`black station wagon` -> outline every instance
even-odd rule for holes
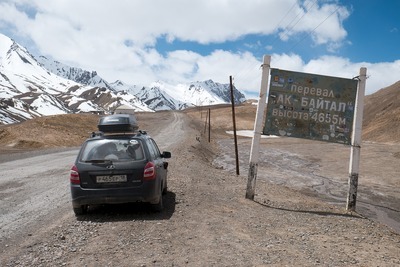
[[[167,192],[167,177],[168,163],[164,160],[171,157],[170,151],[161,153],[155,141],[144,131],[137,131],[136,118],[132,115],[121,114],[112,115],[101,118],[98,125],[101,132],[93,133],[91,137],[83,143],[70,174],[70,182],[73,210],[76,216],[86,213],[89,205],[108,204],[116,204],[134,202],[148,202],[154,211],[162,211],[163,207],[162,195]]]

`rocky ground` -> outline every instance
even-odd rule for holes
[[[400,236],[388,227],[355,213],[347,213],[343,207],[331,204],[307,193],[264,179],[257,180],[257,194],[254,202],[245,198],[247,172],[237,176],[233,170],[215,164],[214,159],[221,156],[222,149],[218,142],[231,137],[216,127],[209,144],[201,111],[194,111],[189,114],[168,112],[143,116],[141,120],[145,121],[145,127],[158,141],[163,150],[170,150],[173,156],[169,166],[169,191],[164,199],[165,209],[162,213],[150,213],[145,205],[133,204],[95,207],[89,210],[89,214],[78,219],[73,214],[68,197],[58,204],[58,208],[50,211],[39,220],[32,221],[9,235],[0,237],[0,266],[7,266],[395,266],[400,265]],[[5,202],[7,189],[0,179],[0,199]],[[68,170],[65,170],[65,189],[68,181]],[[0,168],[7,167],[4,155]],[[281,169],[282,173],[293,173],[293,169],[289,170]]]

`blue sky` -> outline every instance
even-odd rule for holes
[[[354,10],[348,20],[344,22],[344,26],[348,32],[348,40],[352,43],[343,49],[343,55],[349,58],[353,61],[366,61],[374,63],[385,61],[391,61],[400,59],[400,17],[399,13],[400,9],[400,1],[394,0],[385,0],[381,1],[375,0],[368,0],[364,1],[358,0],[352,3]]]
[[[0,32],[12,38],[24,46],[35,55],[44,55],[67,64],[89,70],[95,70],[104,78],[111,82],[119,79],[129,84],[148,85],[158,80],[173,84],[212,79],[217,82],[228,83],[230,74],[234,79],[235,85],[249,97],[258,96],[261,77],[260,65],[264,54],[272,55],[271,67],[348,78],[357,77],[360,67],[368,67],[367,95],[400,80],[400,0],[263,0],[194,0],[190,1],[178,0],[127,1],[87,0],[52,1],[38,0],[0,0]]]

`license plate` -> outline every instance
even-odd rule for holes
[[[125,175],[113,175],[111,176],[96,176],[96,182],[99,183],[105,183],[122,182],[127,182],[127,176]]]

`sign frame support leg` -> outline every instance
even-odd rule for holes
[[[254,200],[256,181],[258,164],[259,156],[259,147],[261,136],[266,106],[267,92],[269,81],[269,76],[271,57],[270,55],[264,55],[263,59],[262,70],[262,74],[260,90],[257,109],[253,135],[251,149],[250,153],[249,166],[248,179],[246,193],[246,199]]]
[[[349,170],[349,177],[348,181],[349,189],[347,197],[346,211],[355,211],[356,207],[357,192],[358,186],[359,170],[360,154],[362,138],[362,126],[364,103],[365,88],[366,82],[366,77],[367,69],[363,67],[364,68],[360,68],[359,83],[355,107],[355,110],[352,135],[351,148]]]

